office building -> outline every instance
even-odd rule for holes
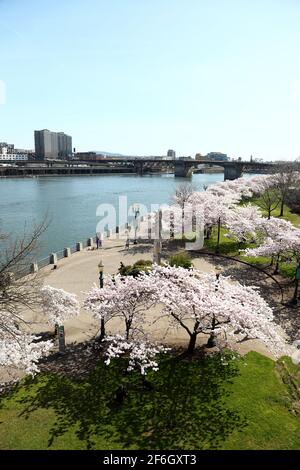
[[[47,159],[57,159],[66,160],[72,158],[72,137],[67,135],[62,132],[52,132],[46,129],[38,131],[34,131],[35,147],[35,153],[37,157],[44,160]]]
[[[0,161],[27,161],[30,153],[31,154],[32,154],[32,150],[17,149],[14,148],[14,144],[8,144],[5,142],[0,142]]]
[[[206,159],[208,160],[223,161],[227,161],[228,159],[228,158],[227,154],[224,154],[220,152],[211,152],[206,155]]]
[[[170,158],[175,159],[176,157],[176,152],[174,150],[170,149],[169,149],[167,153],[167,157],[172,157]]]

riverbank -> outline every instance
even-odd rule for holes
[[[123,174],[125,175],[132,174],[136,175],[138,173],[133,169],[125,169],[127,170],[119,169],[107,168],[100,169],[98,168],[92,171],[84,169],[78,169],[68,172],[60,171],[62,172],[56,172],[50,169],[40,170],[42,169],[34,169],[34,171],[31,169],[24,170],[22,169],[16,169],[11,167],[5,168],[0,168],[0,178],[27,178],[60,177],[88,176],[112,175],[119,174]]]

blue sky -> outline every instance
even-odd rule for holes
[[[0,0],[0,141],[8,141],[20,147],[33,148],[33,130],[43,128],[67,132],[73,136],[73,144],[79,151],[96,149],[129,154],[165,154],[168,148],[174,148],[179,155],[193,155],[197,152],[222,151],[233,157],[249,158],[251,154],[266,159],[296,159],[300,153],[300,0],[47,0]]]

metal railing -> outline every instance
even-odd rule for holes
[[[33,273],[50,265],[54,265],[57,261],[61,260],[82,250],[87,248],[91,245],[90,242],[92,239],[92,245],[96,245],[96,236],[94,236],[82,241],[68,247],[69,254],[66,253],[67,248],[50,254],[46,257],[40,259],[31,264],[27,267],[22,268],[19,273],[18,277],[22,277]],[[112,235],[120,233],[127,229],[126,224],[123,226],[117,227],[113,230],[109,231],[108,230],[103,232],[103,238],[108,239]]]
[[[36,271],[44,268],[52,264],[56,264],[53,261],[53,254],[57,261],[61,260],[68,256],[66,253],[66,248],[54,253],[49,254],[49,256],[43,258],[38,260],[23,270],[21,276],[25,276]],[[82,241],[68,247],[70,251],[68,252],[72,255],[90,246],[90,240],[92,240],[92,245],[96,244],[96,236],[94,236]],[[104,239],[109,238],[109,233],[110,232],[106,231],[103,233]],[[112,232],[114,233],[119,232],[117,228]],[[79,250],[79,244],[81,245]]]

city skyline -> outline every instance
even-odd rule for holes
[[[268,160],[294,160],[300,156],[300,142],[298,136],[298,125],[300,106],[300,60],[298,56],[300,4],[292,0],[284,2],[266,0],[244,3],[234,0],[209,2],[192,0],[185,2],[179,0],[144,2],[133,0],[108,2],[88,0],[83,4],[77,0],[67,0],[62,3],[28,1],[24,3],[3,0],[0,4],[0,49],[2,60],[0,76],[0,118],[1,138],[22,148],[34,148],[32,130],[37,128],[60,129],[73,136],[73,145],[77,151],[101,150],[129,155],[162,155],[171,145],[179,156],[218,151],[226,153],[231,157],[249,160],[251,156]]]

